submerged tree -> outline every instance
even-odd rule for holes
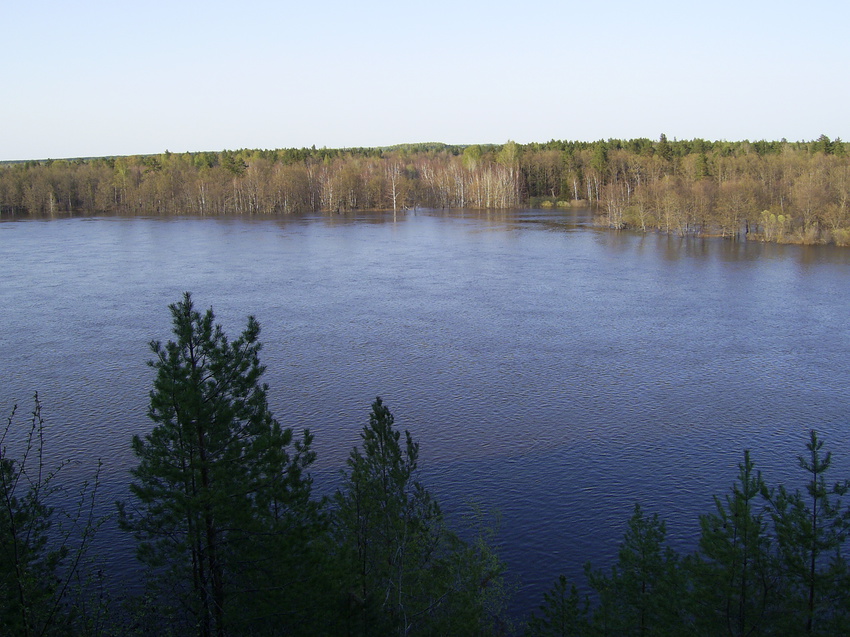
[[[249,591],[264,588],[263,598],[282,601],[276,612],[277,621],[291,621],[293,609],[286,605],[287,584],[297,577],[268,586],[268,578],[277,572],[272,561],[287,540],[305,540],[305,528],[315,523],[315,508],[310,499],[311,480],[305,472],[314,458],[308,431],[294,443],[292,430],[282,428],[269,411],[266,385],[259,382],[265,368],[259,363],[259,324],[250,316],[246,330],[231,343],[209,309],[203,316],[194,307],[189,292],[180,302],[170,305],[175,341],[151,343],[156,378],[150,396],[149,416],[156,426],[146,437],[133,437],[133,450],[140,462],[133,471],[132,504],[120,506],[122,525],[136,535],[139,559],[153,571],[151,582],[180,634],[193,631],[202,636],[236,633],[263,611]]]

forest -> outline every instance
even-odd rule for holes
[[[245,330],[231,341],[210,310],[200,312],[188,292],[170,307],[173,340],[150,342],[153,385],[149,395],[150,433],[127,440],[136,458],[128,495],[110,514],[101,515],[99,466],[79,488],[62,484],[67,462],[48,467],[44,450],[46,423],[37,394],[29,418],[12,409],[0,436],[0,633],[11,635],[195,635],[199,637],[257,635],[590,635],[837,635],[850,633],[850,571],[845,555],[850,523],[849,482],[831,474],[832,455],[814,430],[796,461],[804,489],[792,490],[766,483],[746,450],[729,492],[715,497],[712,509],[701,515],[692,553],[680,554],[667,544],[665,521],[636,503],[616,556],[585,556],[612,565],[603,571],[586,562],[583,583],[558,578],[536,608],[520,618],[507,613],[514,585],[498,553],[497,531],[486,512],[472,510],[464,522],[448,521],[419,475],[419,444],[409,431],[399,431],[389,408],[377,397],[334,494],[318,498],[310,471],[317,454],[309,430],[297,432],[278,423],[268,406],[258,321],[249,316]],[[133,540],[143,579],[130,594],[114,585],[113,565],[95,555],[97,534],[112,520]]]
[[[663,134],[656,140],[551,141],[546,143],[456,146],[436,143],[403,145],[386,148],[244,150],[62,160],[10,162],[0,165],[0,216],[51,216],[75,214],[184,215],[250,215],[428,208],[592,207],[601,225],[613,228],[789,243],[850,245],[850,154],[847,143],[822,135],[812,142],[669,140]]]

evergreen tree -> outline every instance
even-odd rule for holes
[[[259,325],[253,316],[241,336],[230,343],[210,308],[203,316],[194,307],[189,292],[180,302],[170,305],[176,341],[150,343],[155,358],[149,363],[156,373],[148,411],[155,428],[143,438],[135,436],[131,445],[140,464],[132,471],[132,505],[120,507],[122,525],[136,535],[139,559],[151,569],[151,585],[167,628],[183,635],[193,631],[202,636],[237,634],[257,618],[258,607],[249,591],[268,590],[268,575],[275,573],[274,562],[287,538],[303,538],[314,519],[315,508],[310,501],[310,478],[304,473],[314,459],[309,431],[294,443],[292,430],[282,428],[267,408],[267,386],[259,381],[265,369],[259,362]],[[277,599],[286,599],[287,581],[278,582]],[[279,621],[290,616],[289,607],[283,606],[276,615]]]
[[[822,453],[823,442],[812,429],[806,456],[798,456],[799,465],[809,476],[805,495],[798,490],[791,494],[782,486],[777,495],[769,494],[780,553],[791,591],[790,606],[802,623],[792,627],[795,632],[826,634],[843,634],[850,631],[848,596],[845,587],[848,576],[848,564],[840,552],[848,534],[848,510],[840,498],[847,493],[848,486],[845,482],[827,486],[825,475],[830,468],[832,459],[831,453]]]
[[[710,169],[708,159],[704,152],[700,152],[696,157],[694,173],[694,178],[697,180],[710,176]]]
[[[782,613],[779,605],[782,598],[781,584],[761,498],[765,485],[760,472],[755,472],[749,451],[745,451],[744,460],[739,466],[738,481],[733,485],[731,494],[722,499],[715,496],[715,513],[700,516],[701,533],[698,552],[689,562],[693,580],[692,610],[697,634],[714,635],[726,634],[737,637],[758,634],[770,634]]]
[[[684,587],[677,554],[665,545],[666,525],[656,514],[647,517],[637,503],[618,553],[618,560],[607,577],[603,572],[593,572],[588,565],[586,569],[590,585],[599,595],[599,604],[594,612],[593,625],[600,635],[674,635],[684,633],[678,606],[679,594]]]
[[[363,450],[354,449],[350,454],[345,484],[335,495],[335,529],[343,559],[342,579],[347,605],[344,630],[349,634],[373,635],[444,634],[477,634],[492,620],[487,612],[499,607],[498,600],[503,567],[485,541],[466,544],[446,529],[440,508],[417,477],[419,447],[407,430],[402,444],[400,432],[395,429],[393,415],[378,397],[373,403],[369,425],[361,432]]]
[[[566,577],[561,575],[550,591],[544,594],[544,603],[539,607],[540,615],[533,615],[529,621],[526,633],[527,637],[581,637],[590,634],[588,600],[582,600],[575,585],[569,585]]]
[[[668,161],[672,159],[673,153],[672,147],[671,147],[665,134],[662,133],[656,146],[656,152],[663,160]]]
[[[615,572],[622,602],[625,607],[629,634],[644,636],[648,635],[679,634],[683,631],[679,623],[678,594],[683,588],[678,555],[666,543],[666,524],[655,513],[650,516],[645,515],[640,506],[636,504],[620,548]]]

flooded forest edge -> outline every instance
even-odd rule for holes
[[[355,210],[437,208],[592,207],[600,224],[611,228],[724,237],[786,243],[850,245],[850,154],[846,142],[823,135],[809,142],[669,140],[662,134],[659,139],[606,140],[490,145],[411,144],[385,148],[248,150],[162,154],[152,155],[0,163],[0,215],[6,217],[84,214],[174,215],[271,215],[310,212],[343,212]]]

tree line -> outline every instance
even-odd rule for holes
[[[210,310],[199,312],[188,293],[171,307],[174,340],[151,342],[153,380],[148,413],[152,430],[131,440],[135,458],[129,497],[117,504],[119,526],[134,539],[138,562],[145,568],[140,591],[117,603],[100,564],[90,562],[93,540],[107,518],[97,516],[99,473],[73,493],[61,485],[62,466],[46,467],[43,452],[45,426],[37,396],[29,423],[20,423],[13,409],[0,436],[0,631],[17,635],[233,635],[618,635],[833,635],[850,633],[850,571],[844,553],[850,528],[849,481],[830,482],[831,456],[814,430],[798,462],[806,488],[793,491],[766,483],[747,451],[731,490],[701,517],[697,549],[683,557],[667,544],[665,522],[636,504],[614,564],[606,571],[587,564],[582,589],[561,576],[528,618],[510,618],[506,610],[512,589],[494,543],[494,531],[476,515],[466,528],[452,528],[418,474],[419,445],[408,431],[400,432],[388,407],[378,397],[343,472],[342,483],[330,497],[315,496],[310,469],[316,457],[310,432],[280,426],[268,408],[258,322],[250,316],[245,331],[230,341]],[[25,440],[16,455],[9,450],[15,436]]]
[[[456,146],[441,144],[415,144],[387,148],[243,150],[67,160],[28,161],[0,165],[0,213],[42,215],[85,213],[172,215],[273,214],[374,209],[397,210],[409,208],[510,208],[520,206],[592,206],[599,214],[600,223],[611,227],[699,235],[711,234],[781,242],[850,244],[850,156],[846,142],[823,135],[809,142],[669,140],[662,134],[659,139],[601,140],[595,142],[553,141],[546,143]]]

